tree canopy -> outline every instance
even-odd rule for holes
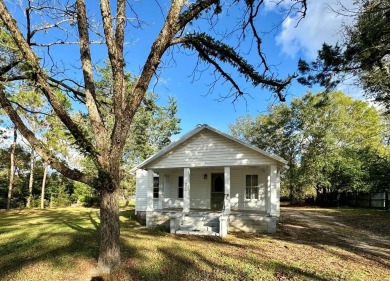
[[[306,194],[322,195],[335,192],[344,191],[383,190],[383,186],[388,185],[388,180],[381,182],[384,178],[390,165],[388,148],[383,141],[383,133],[385,125],[378,112],[375,108],[362,101],[352,99],[341,92],[332,92],[319,94],[307,93],[301,98],[296,98],[292,101],[290,106],[284,104],[271,107],[269,114],[260,115],[256,118],[248,117],[238,119],[236,123],[229,126],[232,134],[265,150],[279,155],[287,160],[289,168],[283,176],[282,187],[285,193],[289,194],[292,203],[302,200]],[[373,167],[382,167],[379,171]]]
[[[366,95],[383,105],[389,110],[390,106],[390,6],[390,0],[359,0],[356,4],[360,7],[357,12],[349,11],[355,18],[354,25],[344,27],[345,39],[334,46],[324,43],[322,49],[319,50],[317,59],[313,62],[309,63],[303,60],[299,60],[299,72],[304,75],[298,79],[303,85],[311,85],[317,83],[329,89],[331,89],[343,81],[357,79],[358,84],[364,89]]]

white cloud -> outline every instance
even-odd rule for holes
[[[352,8],[354,0],[319,0],[317,1],[308,2],[306,17],[301,20],[298,25],[297,16],[291,15],[283,22],[281,32],[276,35],[276,42],[281,48],[281,52],[293,58],[299,56],[308,59],[314,59],[317,54],[317,50],[319,50],[324,42],[331,44],[334,44],[342,38],[340,31],[343,24],[350,24],[354,18],[351,17],[343,16],[334,11],[339,10],[343,7]],[[272,0],[268,0],[268,9],[276,9],[276,5],[272,3]]]

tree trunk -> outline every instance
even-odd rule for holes
[[[32,193],[33,186],[34,174],[34,150],[35,149],[31,148],[31,152],[30,167],[29,187],[28,191],[28,195],[27,200],[26,207],[29,208],[31,207]]]
[[[11,202],[13,187],[14,183],[15,167],[15,155],[17,136],[17,128],[15,125],[14,130],[14,137],[13,142],[11,148],[10,161],[9,180],[9,186],[7,200],[6,210],[9,210],[11,206]]]
[[[48,167],[48,164],[49,163],[45,162],[45,167],[44,171],[42,184],[41,197],[41,209],[44,209],[44,201],[45,191],[46,179]]]
[[[100,243],[98,265],[99,272],[104,273],[109,273],[114,268],[120,265],[120,247],[119,242],[120,236],[119,213],[119,185],[115,185],[114,183],[105,181],[100,190]]]

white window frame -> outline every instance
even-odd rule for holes
[[[246,175],[245,180],[246,184],[245,182],[246,189],[245,187],[245,200],[249,201],[252,200],[259,200],[259,176],[256,174],[249,174],[251,175]],[[249,182],[248,180],[249,177]]]
[[[159,177],[154,176],[153,179],[153,199],[159,199],[160,195],[159,192],[160,194],[159,190],[160,192],[159,183]]]

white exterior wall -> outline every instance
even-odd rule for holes
[[[208,209],[210,208],[211,184],[211,175],[209,171],[201,169],[191,169],[191,184],[190,203],[190,207],[193,208]],[[207,179],[203,179],[205,174],[207,174]]]
[[[146,211],[147,205],[147,196],[148,178],[148,174],[146,170],[142,170],[140,169],[136,171],[136,193],[135,210],[136,212],[141,211]]]
[[[276,161],[268,157],[251,149],[209,130],[204,130],[169,152],[165,155],[158,159],[148,165],[148,168],[155,169],[190,167],[215,167],[238,166],[254,166],[268,164],[274,164]]]
[[[179,171],[172,173],[166,173],[165,171],[165,184],[164,193],[163,208],[182,208],[183,206],[183,199],[179,199],[178,196],[178,178],[179,176],[183,176],[183,170]]]
[[[136,192],[135,209],[136,213],[139,211],[146,211],[147,209],[147,205],[148,183],[148,171],[139,169],[136,173]],[[159,203],[159,199],[157,198],[153,198],[153,207],[154,209],[158,209],[160,208]],[[162,186],[160,181],[160,192],[163,190],[164,186],[163,184]]]
[[[235,167],[230,170],[231,189],[230,194],[231,210],[249,210],[266,211],[267,185],[268,176],[267,171],[268,167],[261,168],[257,167]],[[190,208],[203,209],[210,209],[211,185],[211,174],[224,172],[224,168],[206,169],[191,168]],[[165,171],[161,173],[160,184],[160,188],[163,193],[163,199],[162,208],[183,208],[183,199],[178,198],[178,177],[183,175],[183,170],[179,169],[173,172],[169,172]],[[136,211],[145,211],[147,203],[147,171],[139,170],[137,174],[136,207]],[[245,199],[246,185],[246,175],[258,175],[259,189],[259,200],[254,199],[250,200]],[[153,207],[159,210],[158,199],[153,199]],[[203,179],[206,173],[208,179]]]
[[[210,170],[196,169],[191,169],[191,174],[190,181],[191,179],[190,200],[190,208],[195,208],[206,209],[210,208],[211,182],[211,175]],[[163,206],[165,208],[183,208],[183,199],[178,198],[178,180],[179,176],[183,176],[183,171],[179,170],[169,174],[169,181],[165,185],[164,201]],[[204,174],[208,174],[207,179],[204,179]],[[223,170],[216,170],[222,174]]]
[[[238,168],[231,169],[231,210],[255,210],[266,211],[266,197],[267,175],[265,170],[261,168],[255,167],[244,167]],[[246,185],[246,175],[258,175],[259,193],[259,199],[245,199]]]

